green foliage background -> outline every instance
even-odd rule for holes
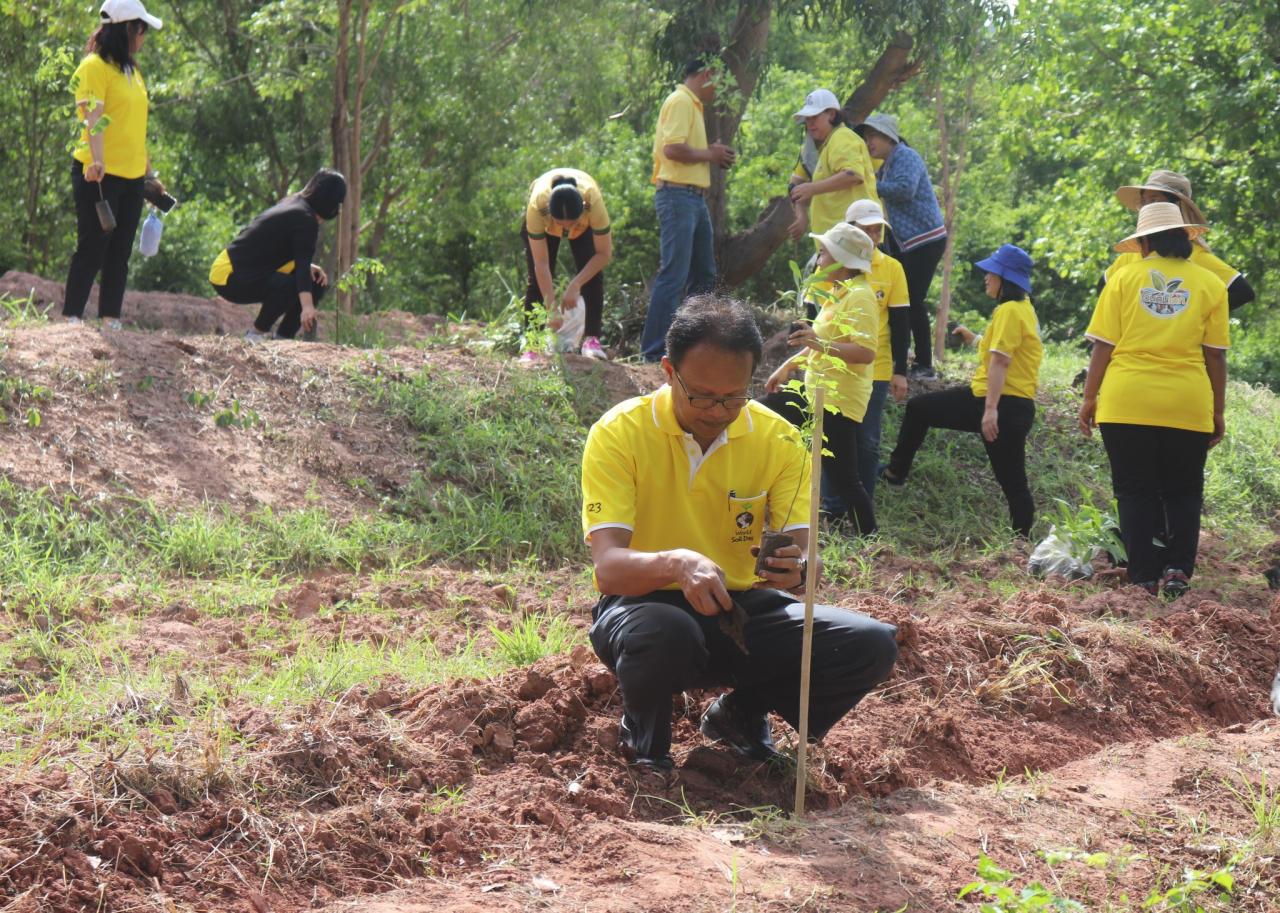
[[[1020,243],[1037,258],[1036,301],[1046,332],[1059,340],[1079,335],[1094,301],[1096,281],[1134,217],[1115,202],[1113,190],[1161,166],[1186,173],[1214,227],[1209,240],[1218,254],[1246,273],[1260,296],[1235,317],[1234,375],[1275,386],[1280,372],[1276,268],[1269,241],[1280,210],[1280,7],[1268,0],[1022,0],[1008,16],[920,1],[898,5],[776,1],[763,77],[745,112],[737,143],[742,156],[727,181],[729,231],[751,226],[769,198],[783,191],[800,138],[789,114],[820,84],[845,96],[860,83],[895,28],[912,30],[925,67],[881,106],[899,115],[904,133],[940,179],[938,95],[953,133],[967,125],[957,187],[955,304],[957,312],[987,312],[980,285],[964,265],[1006,241]],[[529,181],[556,165],[581,167],[601,180],[615,225],[615,261],[608,270],[610,341],[633,328],[658,258],[650,182],[652,128],[661,99],[676,79],[672,61],[696,36],[690,23],[728,21],[737,4],[608,0],[589,5],[523,0],[381,0],[371,5],[370,33],[389,23],[387,46],[368,83],[366,153],[384,116],[389,138],[367,169],[361,256],[380,258],[388,267],[360,306],[491,317],[524,282],[517,230]],[[153,0],[166,29],[149,35],[141,60],[152,97],[151,145],[154,162],[184,204],[168,219],[162,255],[134,262],[133,287],[206,293],[207,265],[241,225],[331,160],[337,6],[289,0]],[[96,18],[96,3],[0,0],[0,62],[7,77],[0,98],[0,271],[14,267],[61,279],[75,238],[67,172],[75,122],[67,82]],[[808,244],[789,242],[741,292],[765,303],[789,285],[787,260],[807,258]]]

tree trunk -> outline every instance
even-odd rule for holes
[[[349,108],[350,70],[353,0],[338,0],[338,30],[335,60],[334,102],[331,124],[334,167],[348,178],[348,197],[339,213],[336,235],[334,239],[335,266],[334,277],[335,285],[355,261],[355,232],[358,222],[358,211],[352,196],[353,163],[360,161],[358,148],[352,149],[353,142],[358,143],[358,134],[354,135],[351,129]],[[336,288],[337,308],[340,314],[351,314],[352,292]]]
[[[746,107],[755,90],[765,59],[765,52],[771,25],[772,0],[741,0],[721,56],[736,86],[736,94],[721,98],[706,117],[708,143],[719,143],[732,146]],[[718,257],[724,240],[727,204],[725,190],[727,171],[713,166],[707,200],[715,232],[715,244]]]
[[[719,262],[721,266],[721,283],[730,288],[738,286],[762,269],[767,260],[787,239],[787,228],[793,219],[793,212],[787,196],[777,196],[769,201],[755,225],[744,231],[724,238],[719,247]],[[909,34],[899,31],[858,87],[853,91],[844,104],[842,111],[850,123],[859,123],[880,105],[888,94],[912,78],[920,71],[921,64],[911,59],[913,40]],[[717,233],[721,233],[723,206],[721,202],[721,217],[717,222]],[[718,214],[712,209],[713,219]],[[716,179],[713,175],[713,193]]]
[[[959,179],[965,167],[967,131],[973,107],[974,79],[971,75],[966,83],[964,105],[959,115],[958,123],[949,123],[941,85],[935,88],[934,95],[939,134],[939,155],[942,167],[941,173],[944,223],[947,233],[942,262],[942,282],[934,329],[934,357],[940,361],[943,357],[952,296],[952,279],[954,268],[954,223]]]

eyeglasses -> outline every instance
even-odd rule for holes
[[[749,395],[718,397],[695,395],[691,394],[679,373],[672,369],[691,407],[700,410],[708,410],[719,405],[730,411],[741,409],[753,398]]]

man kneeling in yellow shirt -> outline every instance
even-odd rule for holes
[[[805,584],[803,556],[809,533],[809,460],[798,434],[785,419],[751,399],[751,378],[764,352],[762,338],[750,312],[737,302],[708,295],[689,300],[677,313],[668,332],[662,366],[668,382],[656,392],[620,403],[598,420],[589,433],[582,464],[584,533],[591,549],[596,585],[602,596],[594,611],[590,638],[597,655],[617,674],[624,704],[619,740],[636,765],[670,771],[672,695],[685,690],[732,683],[736,689],[713,702],[701,720],[702,733],[756,760],[777,757],[767,714],[772,710],[794,727],[798,724],[803,606],[797,596]],[[894,627],[834,606],[816,606],[810,705],[810,737],[820,738],[891,672],[897,653]],[[790,533],[796,543],[779,551],[762,575],[756,575],[754,555],[765,527]],[[745,611],[744,652],[718,621],[737,604]]]

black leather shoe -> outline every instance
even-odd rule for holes
[[[662,773],[666,773],[675,769],[674,757],[668,752],[660,756],[653,756],[643,753],[637,749],[635,737],[624,714],[619,725],[619,741],[627,758],[630,766],[644,770],[651,770]]]
[[[764,761],[778,760],[782,757],[776,750],[767,714],[751,716],[739,713],[728,700],[729,694],[723,694],[705,711],[700,723],[700,730],[705,736],[713,741],[725,743],[748,758]]]

